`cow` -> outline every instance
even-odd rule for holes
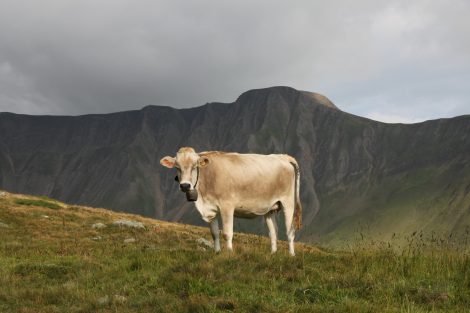
[[[302,208],[299,197],[300,172],[298,164],[294,158],[285,154],[272,154],[268,155],[254,154],[242,154],[229,152],[211,151],[196,153],[192,147],[181,147],[175,157],[167,156],[160,160],[161,166],[178,169],[175,180],[179,182],[180,191],[185,192],[188,201],[195,201],[195,205],[204,220],[210,224],[210,228],[216,253],[220,251],[218,216],[220,215],[223,226],[223,233],[228,251],[232,251],[233,225],[234,217],[249,218],[264,216],[269,232],[272,253],[277,252],[277,233],[276,212],[280,210],[284,211],[286,229],[289,248],[289,253],[294,256],[294,243],[295,231],[301,227]]]

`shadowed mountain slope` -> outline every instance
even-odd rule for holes
[[[76,116],[33,116],[0,113],[0,188],[15,192],[46,195],[73,203],[110,207],[116,210],[132,212],[167,220],[200,224],[201,220],[192,204],[185,202],[184,195],[178,192],[173,179],[174,173],[158,165],[160,158],[166,155],[174,155],[180,146],[193,146],[197,151],[212,150],[263,153],[287,153],[297,158],[301,167],[301,196],[304,208],[304,226],[300,237],[306,240],[321,240],[332,242],[347,240],[361,227],[385,238],[394,232],[429,231],[464,231],[470,222],[470,116],[436,120],[410,125],[381,123],[349,114],[338,109],[324,96],[287,87],[275,87],[244,92],[234,103],[209,103],[203,106],[187,109],[176,109],[168,107],[148,106],[140,110],[108,114]],[[239,230],[259,230],[262,226],[260,220],[236,224]]]

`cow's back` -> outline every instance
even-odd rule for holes
[[[292,164],[288,161],[293,158],[286,155],[266,155],[211,152],[204,152],[199,155],[208,157],[210,161],[208,166],[200,170],[203,179],[199,188],[202,195],[211,202],[227,201],[232,203],[237,207],[244,207],[248,210],[252,210],[258,206],[272,205],[276,199],[293,195],[294,189],[294,178],[295,173]]]

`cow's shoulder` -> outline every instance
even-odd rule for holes
[[[198,154],[201,156],[212,158],[225,159],[234,160],[236,159],[243,158],[244,154],[240,154],[235,152],[212,151],[205,151]]]

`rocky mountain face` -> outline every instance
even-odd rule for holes
[[[47,195],[71,203],[110,207],[116,210],[137,213],[161,219],[198,224],[203,223],[192,204],[186,202],[173,179],[176,173],[160,166],[159,161],[164,155],[174,155],[180,146],[192,146],[198,151],[211,150],[264,153],[288,153],[299,161],[301,168],[301,197],[304,209],[304,226],[300,234],[301,239],[334,243],[351,239],[359,230],[385,239],[393,233],[419,231],[463,232],[470,224],[470,115],[409,125],[381,123],[343,112],[323,96],[286,87],[274,87],[245,92],[233,103],[212,103],[189,109],[177,109],[159,106],[147,106],[140,110],[108,114],[76,116],[34,116],[0,113],[0,188],[13,192]],[[236,228],[243,231],[262,231],[261,219],[249,222],[238,221]]]

